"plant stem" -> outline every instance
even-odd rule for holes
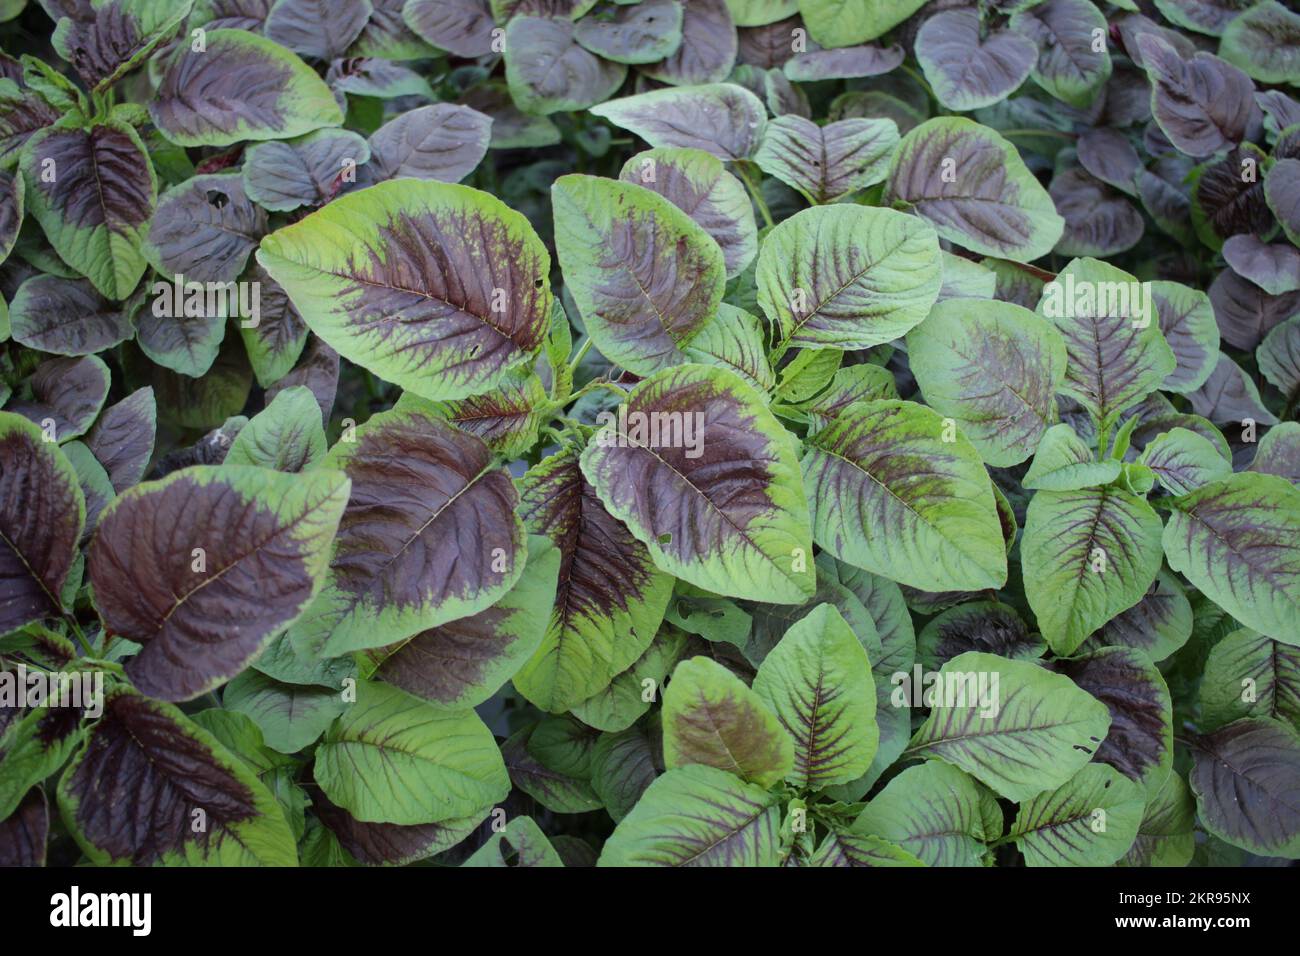
[[[87,657],[95,657],[95,652],[89,643],[75,618],[68,614],[65,618]]]
[[[582,344],[574,356],[568,364],[568,371],[571,377],[577,369],[581,362],[593,345],[593,341],[589,336]]]
[[[1071,142],[1075,141],[1077,137],[1073,134],[1055,130],[1041,129],[1015,128],[1008,130],[1001,130],[997,131],[1005,138],[1015,136],[1044,136],[1057,138]]]
[[[758,207],[766,226],[770,228],[775,225],[770,210],[759,189],[751,179],[745,169],[746,161],[736,162],[736,170],[747,188],[754,202]]]

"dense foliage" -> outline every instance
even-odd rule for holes
[[[1300,858],[1300,108],[1300,14],[1275,0],[242,0],[3,0],[0,10],[0,740],[0,863],[955,866],[1186,865]]]

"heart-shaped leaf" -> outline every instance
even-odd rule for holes
[[[725,80],[734,66],[738,50],[738,38],[726,0],[690,0],[682,5],[681,42],[676,51],[660,62],[642,67],[642,72],[653,79],[673,85],[687,85],[715,83]]]
[[[1021,33],[1010,30],[983,31],[979,12],[973,9],[953,9],[937,13],[926,20],[916,35],[916,56],[940,104],[951,110],[964,111],[990,106],[1005,99],[1028,78],[1038,59],[1038,49],[1034,41]]]
[[[1152,32],[1138,35],[1137,46],[1153,86],[1152,113],[1160,128],[1177,149],[1191,157],[1204,157],[1230,148],[1243,140],[1253,105],[1254,85],[1249,77],[1235,66],[1208,53],[1200,52],[1186,60],[1163,38]]]
[[[1011,18],[1011,28],[1030,38],[1038,45],[1039,53],[1031,75],[1035,82],[1055,98],[1078,108],[1086,108],[1111,75],[1112,65],[1106,43],[1096,43],[1097,31],[1106,32],[1108,24],[1100,10],[1090,0],[1047,0],[1020,10]]]
[[[899,143],[897,128],[891,119],[847,119],[821,126],[799,116],[785,115],[768,123],[761,146],[753,158],[760,168],[801,192],[817,204],[830,203],[881,181],[886,177],[889,159]]]
[[[526,113],[538,115],[581,110],[600,104],[621,87],[627,71],[626,66],[603,59],[577,43],[574,24],[570,20],[521,14],[510,19],[505,34],[506,76],[514,103]]]

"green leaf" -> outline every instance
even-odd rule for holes
[[[466,432],[480,438],[497,454],[506,459],[521,458],[536,444],[540,430],[548,417],[549,401],[546,389],[541,379],[533,370],[523,367],[515,367],[493,389],[476,396],[444,402],[429,403],[410,392],[404,393],[395,407],[424,406]]]
[[[1261,636],[1247,629],[1240,629],[1226,636],[1211,649],[1205,663],[1199,691],[1202,726],[1210,731],[1244,717],[1265,717],[1283,720],[1300,731],[1300,649]]]
[[[794,625],[761,663],[752,691],[769,706],[794,741],[794,765],[785,778],[801,790],[817,790],[856,779],[870,768],[880,740],[876,719],[876,692],[867,652],[834,606],[822,603]]]
[[[1087,644],[1090,649],[1099,646],[1117,646],[1130,647],[1143,652],[1153,661],[1158,662],[1170,656],[1186,643],[1193,630],[1193,613],[1189,602],[1177,578],[1162,568],[1155,582],[1139,602],[1107,623]]]
[[[845,409],[856,402],[864,402],[882,399],[898,399],[899,395],[893,374],[882,366],[867,364],[840,367],[836,370],[828,385],[815,396],[794,405],[773,409],[784,417],[806,418],[809,426],[808,434],[814,434],[835,419]],[[787,368],[809,353],[801,351]],[[833,355],[839,354],[834,350],[824,350]]]
[[[316,686],[281,684],[251,668],[241,674],[228,684],[223,692],[223,703],[229,710],[247,715],[258,725],[268,746],[284,754],[294,753],[318,740],[335,718],[344,712],[347,706],[339,689]]]
[[[1169,772],[1159,789],[1147,802],[1136,838],[1127,853],[1117,864],[1121,866],[1166,867],[1184,867],[1190,863],[1195,849],[1194,825],[1195,821],[1195,804],[1185,781],[1179,773]]]
[[[588,725],[610,733],[618,733],[630,727],[649,710],[654,697],[677,662],[685,655],[687,648],[686,635],[672,628],[663,628],[649,647],[631,667],[616,676],[605,689],[571,708],[572,714]],[[654,689],[654,696],[646,693],[647,688]]]
[[[435,823],[473,814],[505,799],[511,786],[502,757],[491,732],[472,711],[442,712],[388,685],[360,682],[356,685],[356,699],[329,729],[316,751],[314,777],[329,798],[362,822],[405,824]]]
[[[556,250],[568,289],[597,348],[608,360],[642,376],[686,360],[683,350],[718,311],[726,280],[722,250],[699,225],[669,200],[639,185],[591,176],[571,175],[558,178],[551,189],[556,227]]]
[[[278,393],[262,412],[254,416],[234,439],[223,463],[255,465],[285,472],[300,472],[319,464],[326,454],[326,439],[321,419],[320,409],[312,392],[304,386],[295,386]]]
[[[705,324],[682,351],[688,361],[718,366],[732,371],[763,396],[774,387],[776,378],[766,353],[765,333],[758,317],[724,302],[719,305],[716,316]]]
[[[504,761],[512,784],[553,813],[564,814],[586,813],[600,808],[601,802],[587,780],[554,770],[544,764],[530,752],[529,745],[534,731],[534,727],[526,727],[511,736],[501,747],[501,755]]]
[[[1100,764],[1089,764],[1057,790],[1040,794],[1021,804],[1010,834],[1025,856],[1026,865],[1033,867],[1052,866],[1079,867],[1112,865],[1126,854],[1136,838],[1143,814],[1145,798],[1142,788],[1110,767]]]
[[[1156,389],[1175,371],[1176,359],[1160,329],[1141,284],[1133,276],[1097,259],[1083,258],[1073,260],[1045,289],[1036,311],[1053,322],[1064,336],[1069,363],[1062,392],[1078,401],[1102,426],[1108,426],[1118,415]]]
[[[1228,477],[1232,474],[1232,465],[1207,438],[1183,428],[1175,428],[1158,436],[1147,444],[1138,461],[1150,468],[1162,486],[1173,495],[1186,494],[1209,482]]]
[[[990,654],[970,652],[949,660],[941,669],[935,689],[939,696],[927,719],[914,736],[907,754],[936,756],[968,772],[1008,800],[1019,801],[1061,785],[1085,765],[1107,735],[1111,720],[1106,707],[1063,676],[1049,672],[1036,663],[1013,661]]]
[[[924,322],[907,334],[909,364],[928,404],[941,414],[953,417],[987,464],[1004,467],[1020,463],[1034,451],[1044,433],[1057,419],[1056,393],[1067,371],[1064,341],[1051,325],[1020,306],[1006,302],[951,299],[936,304]]]
[[[764,702],[764,696],[749,688],[723,666],[704,656],[682,661],[674,671],[663,701],[664,764],[667,769],[697,764],[711,766],[734,774],[742,779],[766,787],[792,775],[794,764],[793,741]]]
[[[875,836],[830,830],[807,864],[814,867],[872,867],[923,866],[922,861],[899,845]]]
[[[778,795],[715,768],[697,765],[670,770],[655,780],[606,841],[597,865],[602,866],[721,866],[725,867],[774,866],[779,864],[781,808]]]
[[[925,222],[897,211],[852,205],[837,205],[804,210],[779,224],[764,240],[757,261],[758,301],[769,318],[780,327],[782,345],[814,348],[865,349],[896,340],[924,319],[937,297],[941,283],[941,267],[937,234]]]
[[[1026,597],[1047,642],[1057,654],[1070,654],[1094,631],[1142,599],[1161,566],[1160,517],[1145,500],[1114,487],[1061,492],[1038,491],[1027,508],[1021,551]]]
[[[804,483],[812,503],[814,540],[840,560],[896,581],[928,591],[973,590],[1002,587],[1006,579],[1006,551],[989,478],[975,448],[959,434],[944,442],[945,424],[938,412],[912,402],[885,400],[852,404],[834,421],[805,441]],[[915,480],[922,469],[927,477],[923,483]]]
[[[82,708],[69,706],[54,707],[48,703],[16,711],[0,734],[0,820],[6,819],[13,813],[29,790],[57,773],[84,738],[83,719],[88,716]],[[36,677],[36,669],[11,669],[0,670],[0,680],[5,684],[4,705],[8,710],[23,700],[28,688],[27,681]],[[102,675],[83,674],[64,675],[70,679],[66,686],[74,693],[80,692],[74,681],[81,680],[103,679]],[[86,704],[92,704],[88,694],[83,699]],[[93,691],[93,687],[82,684],[82,688]]]
[[[851,833],[880,837],[899,845],[929,866],[981,866],[986,852],[985,844],[1001,836],[1001,817],[997,821],[997,833],[991,832],[982,810],[983,802],[978,784],[961,770],[940,761],[931,761],[904,770],[868,803],[852,824]]]
[[[1300,645],[1300,490],[1278,476],[1245,472],[1205,485],[1172,502],[1174,510],[1165,529],[1162,543],[1171,567],[1240,622],[1264,635],[1291,645]]]
[[[516,867],[525,868],[548,867],[563,867],[563,862],[541,829],[531,817],[523,816],[511,819],[503,829],[493,832],[485,843],[461,865],[465,867]]]
[[[841,47],[855,45],[881,36],[910,17],[924,5],[925,0],[892,0],[888,3],[882,3],[877,0],[799,0],[799,10],[814,40],[825,47]]]
[[[633,809],[643,793],[657,777],[659,769],[656,765],[659,758],[646,731],[638,726],[620,732],[602,734],[591,753],[591,785],[615,822],[621,822]]]
[[[1030,490],[1071,491],[1106,485],[1116,480],[1121,473],[1121,463],[1113,459],[1095,460],[1093,452],[1068,423],[1060,423],[1049,428],[1043,435],[1030,466],[1023,480],[1023,487]]]
[[[1264,0],[1229,21],[1223,32],[1219,53],[1222,58],[1239,67],[1254,79],[1267,84],[1300,84],[1300,15],[1275,0]]]
[[[343,196],[318,211],[262,239],[257,260],[284,289],[310,329],[343,356],[430,400],[456,399],[488,391],[504,379],[512,367],[530,360],[541,347],[550,318],[549,254],[525,217],[490,195],[465,186],[401,178]]]
[[[737,27],[763,26],[775,23],[791,16],[798,12],[798,0],[726,0],[726,4]]]

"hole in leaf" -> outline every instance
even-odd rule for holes
[[[229,196],[220,190],[207,190],[205,196],[207,202],[214,207],[218,209],[223,209],[229,202]]]

